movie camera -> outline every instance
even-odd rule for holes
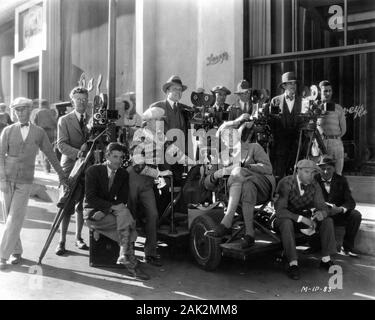
[[[217,125],[214,113],[210,111],[210,107],[214,105],[215,101],[214,95],[205,93],[203,89],[199,89],[195,92],[192,92],[191,96],[191,100],[193,107],[188,110],[189,114],[188,118],[190,123],[194,125],[195,129],[199,129],[202,128],[207,131],[213,128]]]

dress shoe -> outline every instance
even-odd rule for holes
[[[10,263],[14,265],[19,264],[21,260],[22,259],[21,254],[13,254],[10,260]]]
[[[145,259],[146,263],[147,263],[154,266],[159,267],[161,267],[163,265],[161,259],[160,255],[155,255],[157,256],[146,256]]]
[[[250,247],[254,245],[255,243],[255,241],[254,237],[253,237],[249,235],[245,234],[240,240],[242,250],[243,249],[245,249]]]
[[[76,247],[77,247],[82,250],[89,250],[89,248],[85,243],[83,240],[84,239],[78,239],[78,241],[77,239],[75,243]]]
[[[7,260],[2,258],[0,260],[0,270],[2,270],[6,269],[7,265]]]
[[[355,250],[354,249],[344,248],[342,246],[340,253],[341,254],[355,258],[359,258],[360,257],[359,253]]]
[[[218,226],[211,230],[206,231],[204,235],[208,237],[217,238],[221,238],[226,235],[229,234],[231,234],[231,230],[230,228],[226,228],[225,225],[224,225],[220,223]]]
[[[55,251],[55,254],[59,256],[65,255],[64,254],[68,251],[65,248],[65,243],[60,242],[57,247]]]
[[[298,265],[293,265],[288,267],[287,272],[288,277],[294,280],[299,280],[300,278],[300,273]]]
[[[329,271],[330,267],[334,265],[335,265],[333,261],[331,260],[327,261],[329,262],[323,262],[321,259],[320,265],[319,267],[328,271]]]

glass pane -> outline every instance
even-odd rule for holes
[[[340,46],[344,45],[344,0],[299,0],[297,8],[297,50],[299,51],[326,48]]]
[[[352,0],[348,2],[348,45],[364,43],[371,42],[375,41],[375,0]]]

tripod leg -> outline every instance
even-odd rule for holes
[[[318,130],[315,130],[314,134],[316,139],[318,143],[318,145],[320,149],[324,156],[325,155],[327,154],[327,150],[325,146],[322,138]]]
[[[298,147],[296,157],[295,163],[293,171],[293,175],[295,175],[296,171],[296,168],[298,161],[301,150],[302,140],[303,129],[301,129],[299,135]]]

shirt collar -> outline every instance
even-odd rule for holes
[[[80,113],[75,110],[74,111],[74,112],[78,120],[79,122],[81,118],[81,113]],[[83,113],[83,116],[85,120],[86,118],[86,113]]]
[[[114,171],[115,174],[117,170],[113,170],[108,166],[108,164],[106,164],[108,177],[110,177],[110,176],[112,172],[113,171]]]
[[[179,104],[177,103],[179,102],[175,102],[173,101],[168,98],[167,99],[167,100],[171,107],[173,108],[174,104],[175,103]]]
[[[297,174],[296,176],[298,185],[300,191],[302,191],[301,184],[302,186],[302,183],[299,178]],[[307,186],[306,184],[305,186]]]

